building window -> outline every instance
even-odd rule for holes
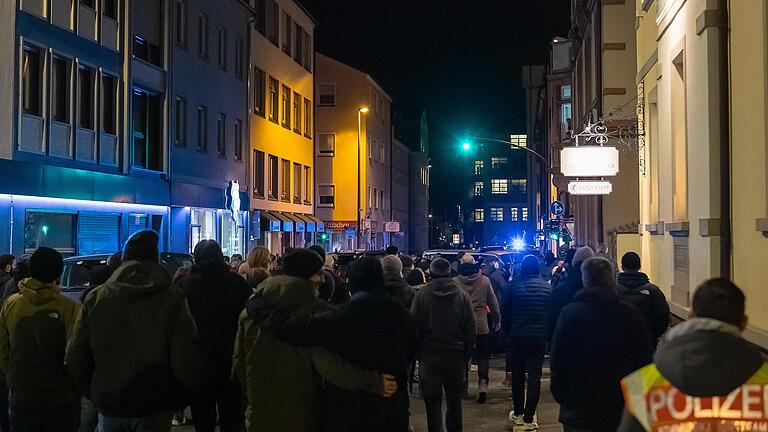
[[[182,47],[186,47],[187,41],[187,17],[186,4],[185,0],[176,0],[174,7],[174,14],[176,27],[175,28],[175,40],[176,44]]]
[[[174,106],[175,121],[174,130],[174,143],[178,146],[186,146],[186,103],[185,99],[179,96],[176,96]]]
[[[480,181],[476,181],[474,184],[474,196],[483,196],[484,182]]]
[[[511,221],[516,222],[519,220],[519,209],[515,207],[514,207],[512,208],[511,209]]]
[[[74,255],[76,252],[77,231],[76,226],[76,213],[71,213],[39,211],[32,211],[28,210],[25,212],[24,235],[24,245],[25,253],[32,253],[38,248],[42,246],[50,247],[65,255]]]
[[[370,200],[369,207],[373,208],[374,209],[378,209],[378,191],[376,187],[373,187],[372,191],[373,191],[371,196],[370,194]]]
[[[275,200],[278,198],[279,178],[279,174],[278,157],[269,154],[269,189],[268,194],[269,198]]]
[[[309,34],[305,31],[303,31],[303,51],[302,64],[306,70],[311,72],[312,64],[312,52],[313,54],[311,38]]]
[[[239,161],[243,161],[243,124],[242,120],[236,119],[234,125],[235,129],[234,133],[235,143],[235,147],[234,152],[235,156],[235,160]]]
[[[255,197],[264,198],[264,194],[265,190],[264,188],[265,178],[265,155],[263,151],[254,150],[253,154],[254,156],[254,189],[253,193]]]
[[[220,113],[217,120],[217,151],[219,156],[224,157],[226,156],[226,114]]]
[[[335,154],[335,134],[329,133],[317,134],[318,142],[318,156],[327,157],[333,157]]]
[[[285,12],[283,12],[283,39],[282,48],[284,52],[290,56],[292,47],[292,40],[293,26],[292,17]]]
[[[269,115],[269,120],[279,124],[279,83],[277,79],[270,77],[269,82],[269,96],[270,100]]]
[[[491,179],[491,194],[508,194],[508,179]]]
[[[304,204],[311,205],[312,198],[313,192],[312,183],[311,168],[307,166],[304,166],[304,181],[305,187],[304,191],[305,193],[304,200]]]
[[[208,145],[207,120],[207,112],[208,114],[207,106],[201,105],[197,107],[197,150],[203,152],[207,152]]]
[[[560,107],[560,120],[561,128],[560,135],[561,139],[569,138],[568,134],[572,129],[572,103],[563,103]]]
[[[504,209],[500,207],[494,207],[490,208],[490,218],[492,222],[503,222],[504,218]]]
[[[57,57],[53,57],[52,62],[51,91],[51,114],[52,120],[63,123],[69,123],[70,119],[70,89],[71,63],[66,59]],[[27,85],[25,80],[24,85]]]
[[[302,133],[301,129],[302,125],[301,118],[301,108],[302,98],[299,93],[293,92],[293,126],[294,132],[300,134]]]
[[[333,208],[335,205],[335,185],[318,185],[318,191],[319,201],[317,207],[329,208]]]
[[[565,85],[560,87],[560,99],[563,100],[570,100],[572,96],[572,92],[571,85]]]
[[[262,70],[258,68],[254,68],[254,112],[264,118],[266,111],[266,73]]]
[[[217,62],[220,69],[226,70],[227,66],[227,33],[225,27],[218,27],[217,37],[218,43],[218,49]]]
[[[335,83],[323,83],[318,85],[318,102],[319,106],[324,107],[328,107],[335,106],[336,96],[336,87]]]
[[[276,46],[280,45],[279,44],[279,37],[280,15],[280,10],[278,2],[275,0],[266,0],[268,3],[266,30],[268,40]]]
[[[296,204],[302,204],[302,184],[303,186],[302,177],[302,165],[294,162],[293,167],[293,202]]]
[[[484,164],[482,160],[476,160],[474,163],[474,174],[477,175],[482,175],[483,173],[483,168]]]
[[[527,222],[529,219],[529,210],[527,207],[523,207],[521,210],[522,216],[522,221]]]
[[[203,240],[216,240],[216,212],[212,210],[197,209],[193,209],[190,211],[191,215],[191,235],[190,250],[193,251],[196,245]]]
[[[253,4],[255,12],[255,18],[254,22],[256,30],[263,35],[266,36],[267,10],[267,2],[269,1],[271,4],[271,0],[253,0]]]
[[[523,194],[527,193],[527,179],[515,179],[510,181],[511,189],[513,194]]]
[[[291,188],[291,182],[290,161],[283,159],[281,161],[281,174],[282,179],[281,200],[287,202],[290,200]]]
[[[503,169],[506,167],[508,160],[506,157],[492,157],[491,160],[491,165],[492,169]]]
[[[512,146],[513,151],[514,149],[525,148],[527,147],[527,135],[511,135],[510,138]]]
[[[134,35],[133,54],[134,57],[154,65],[162,68],[163,66],[162,52],[160,46],[153,43],[139,35]]]
[[[477,222],[484,222],[484,209],[475,209],[474,212],[474,221]]]
[[[384,144],[380,144],[380,161],[383,166],[386,162],[386,157]]]
[[[293,58],[298,64],[302,64],[304,48],[303,46],[304,40],[303,36],[304,32],[302,27],[298,23],[294,23],[295,29],[294,47]]]
[[[291,90],[288,86],[284,85],[282,87],[282,112],[281,110],[282,118],[282,126],[288,129],[292,128],[291,127]]]
[[[312,117],[313,109],[312,104],[310,100],[304,97],[304,135],[308,138],[312,136]]]
[[[101,111],[102,131],[107,134],[113,135],[117,135],[117,108],[118,86],[118,81],[116,77],[108,74],[102,74],[101,81]]]
[[[383,209],[385,208],[384,197],[384,191],[383,189],[379,189],[379,204],[381,209]]]
[[[200,57],[207,59],[208,57],[208,43],[209,39],[208,34],[208,19],[207,15],[201,13],[198,18],[198,53]]]
[[[161,96],[138,90],[134,90],[132,103],[133,109],[132,121],[133,153],[133,166],[151,171],[161,171],[163,166],[163,150],[162,133],[163,127],[162,122],[163,116],[162,112],[163,101]]]
[[[118,4],[118,0],[103,0],[103,12],[104,16],[116,21],[118,20],[118,10],[117,6]]]
[[[79,92],[78,103],[79,111],[79,127],[85,129],[94,130],[95,120],[94,104],[95,100],[94,98],[95,92],[94,86],[95,70],[86,66],[80,66],[78,69],[78,78]]]
[[[242,80],[244,75],[243,71],[244,57],[243,46],[243,42],[240,38],[236,38],[234,46],[235,54],[235,77]]]

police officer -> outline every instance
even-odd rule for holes
[[[747,326],[744,293],[729,280],[719,278],[706,281],[697,290],[693,298],[693,309],[690,319],[672,328],[656,354],[654,363],[631,374],[622,381],[626,409],[619,431],[696,430],[768,430],[768,364],[764,363],[758,350],[741,337],[741,333]]]

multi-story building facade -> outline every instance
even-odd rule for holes
[[[413,253],[422,252],[430,248],[430,211],[429,198],[430,176],[431,167],[429,157],[429,142],[428,123],[426,111],[422,111],[418,118],[418,128],[416,132],[418,136],[418,149],[411,148],[409,163],[409,200],[409,250]]]
[[[390,166],[391,154],[390,97],[371,76],[331,58],[318,53],[315,64],[317,93],[316,137],[317,145],[315,161],[316,171],[316,216],[325,223],[325,227],[330,235],[326,246],[328,250],[359,249],[380,249],[386,246],[384,223],[391,220]]]
[[[385,232],[385,241],[387,245],[393,245],[402,251],[408,251],[410,247],[410,229],[409,225],[410,217],[410,206],[411,202],[410,195],[410,149],[393,136],[391,148],[391,159],[390,168],[391,172],[389,188],[391,192],[390,208],[391,222],[398,222],[399,227],[399,231],[395,232]]]
[[[527,244],[533,244],[536,228],[536,222],[531,195],[528,188],[529,160],[528,152],[502,143],[479,143],[474,146],[474,154],[470,156],[472,180],[467,191],[468,203],[464,206],[465,212],[464,238],[462,242],[469,246],[514,245],[516,240],[522,240]],[[528,142],[526,134],[513,134],[510,142],[519,147],[527,147]]]
[[[208,12],[210,21],[230,37],[211,51],[230,60],[223,69],[210,68],[191,56],[184,61],[185,49],[198,49],[194,41],[182,48],[179,27],[189,39],[207,42],[208,28],[202,37],[186,26],[192,11],[204,13],[204,1],[194,1],[26,0],[22,2],[2,2],[0,52],[5,61],[1,63],[0,163],[4,177],[0,191],[0,218],[9,222],[0,234],[0,240],[14,254],[26,253],[41,245],[53,246],[67,255],[115,252],[133,231],[151,227],[160,233],[163,250],[190,251],[197,237],[216,237],[233,253],[243,243],[226,233],[246,224],[234,203],[247,201],[247,195],[238,193],[234,183],[247,184],[242,163],[236,160],[237,119],[246,119],[245,98],[240,99],[246,81],[237,74],[237,64],[245,64],[247,51],[238,51],[236,40],[246,41],[248,8],[244,3],[232,0]],[[225,115],[227,122],[220,122],[218,145],[225,150],[195,153],[198,142],[192,139],[182,108],[191,103],[210,104],[213,113]],[[186,207],[203,207],[214,210],[209,231],[190,231],[191,211]],[[210,94],[239,92],[224,105],[209,101]],[[190,68],[175,81],[174,70]],[[195,75],[196,94],[192,93],[191,75]],[[205,124],[203,131],[218,130]]]
[[[323,230],[323,223],[313,217],[314,185],[313,135],[314,131],[314,50],[313,45],[315,22],[306,10],[295,0],[255,0],[255,20],[250,43],[251,75],[250,128],[251,188],[250,192],[252,215],[251,239],[253,244],[264,245],[275,253],[280,253],[289,247],[304,247],[315,242],[316,232]]]

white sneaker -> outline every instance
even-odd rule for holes
[[[516,426],[522,426],[524,425],[523,416],[518,416],[514,415],[514,411],[510,411],[509,416],[509,421],[512,423]]]
[[[534,431],[538,430],[538,425],[536,422],[532,422],[530,423],[524,423],[523,426],[523,430],[526,431]]]

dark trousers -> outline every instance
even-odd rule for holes
[[[70,406],[54,409],[47,410],[22,408],[10,406],[9,417],[11,431],[16,432],[76,432],[79,426],[80,406],[79,403]]]
[[[477,335],[474,358],[478,366],[478,379],[482,381],[483,380],[487,382],[489,381],[489,363],[491,339],[491,333],[483,335]]]
[[[462,432],[462,395],[465,388],[466,360],[465,354],[461,352],[455,353],[444,353],[425,355],[419,360],[419,383],[425,403],[428,427],[428,432],[439,432],[443,431],[442,406],[443,393],[445,395],[447,408],[445,422],[447,432]]]
[[[218,420],[221,432],[239,432],[245,430],[244,419],[244,412],[240,394],[232,383],[222,384],[214,386],[207,386],[201,389],[199,397],[190,406],[196,432],[215,432]]]
[[[514,349],[512,353],[512,360],[511,381],[514,410],[515,415],[523,415],[523,420],[528,423],[532,423],[540,397],[541,379],[546,343],[545,339],[531,338],[513,338]]]

